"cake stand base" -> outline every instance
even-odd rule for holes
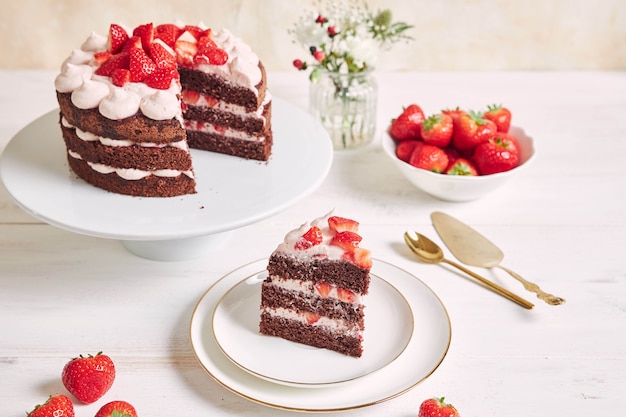
[[[123,240],[122,243],[127,250],[137,256],[151,260],[162,261],[180,261],[196,259],[206,255],[222,247],[228,239],[229,232],[220,233],[180,239],[147,241],[137,240]]]

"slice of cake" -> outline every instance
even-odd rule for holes
[[[196,184],[189,146],[224,153],[248,159],[269,160],[272,144],[271,117],[271,97],[266,88],[265,72],[257,56],[240,40],[224,29],[216,34],[202,25],[166,24],[155,26],[149,22],[129,31],[121,25],[111,24],[107,38],[94,33],[64,61],[55,83],[60,110],[60,122],[70,167],[78,176],[91,184],[109,191],[137,196],[166,197],[195,193]]]
[[[334,215],[332,212],[288,233],[284,240],[270,256],[267,269],[269,275],[262,284],[260,332],[265,335],[276,336],[295,342],[335,351],[349,356],[360,357],[363,351],[362,345],[364,326],[364,297],[368,292],[372,262],[369,251],[358,246],[362,238],[358,233],[358,222]]]

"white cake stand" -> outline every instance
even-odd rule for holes
[[[66,161],[66,152],[58,122],[58,109],[46,114],[32,122],[13,137],[0,158],[0,177],[9,193],[18,205],[33,216],[56,227],[91,236],[120,240],[129,251],[141,257],[162,261],[193,259],[204,255],[221,246],[232,230],[267,218],[287,208],[314,191],[324,180],[330,169],[333,153],[331,141],[323,127],[305,111],[279,98],[273,98],[273,116],[274,146],[269,162],[252,161],[225,155],[193,150],[192,155],[197,182],[197,194],[165,198],[133,197],[111,193],[90,185],[71,172]]]

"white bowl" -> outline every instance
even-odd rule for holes
[[[461,202],[474,200],[499,188],[511,178],[528,167],[534,158],[535,152],[532,139],[521,128],[511,126],[510,133],[517,138],[521,149],[521,162],[519,166],[509,171],[494,174],[479,176],[463,176],[440,174],[415,167],[399,159],[395,154],[396,142],[387,133],[383,134],[382,146],[384,150],[408,180],[421,190],[433,196],[446,201]]]

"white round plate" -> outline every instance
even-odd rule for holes
[[[316,348],[292,342],[276,337],[259,334],[261,283],[268,273],[264,272],[241,281],[225,294],[216,307],[213,317],[213,329],[215,339],[224,354],[236,364],[257,376],[274,382],[288,385],[317,388],[347,382],[379,370],[393,361],[404,351],[413,334],[413,315],[406,299],[388,282],[373,274],[369,292],[364,301],[366,308],[363,354],[359,359],[325,349]]]
[[[331,166],[333,151],[331,142],[324,128],[307,112],[279,98],[274,98],[272,123],[274,138],[272,154],[268,163],[197,150],[191,150],[197,182],[197,194],[165,198],[148,198],[127,196],[108,192],[86,183],[71,172],[67,164],[65,147],[58,122],[58,109],[37,119],[16,134],[7,146],[0,160],[0,176],[11,196],[24,210],[43,221],[63,229],[92,236],[132,241],[153,241],[199,237],[231,230],[264,219],[288,207],[315,190],[325,178]]]
[[[243,266],[226,275],[210,287],[200,299],[193,312],[190,324],[190,336],[192,348],[200,364],[214,380],[229,390],[249,400],[272,407],[297,411],[320,412],[339,411],[367,407],[396,397],[413,388],[436,370],[446,355],[451,339],[451,329],[449,317],[445,308],[437,296],[422,281],[405,271],[375,258],[371,273],[378,279],[385,281],[401,294],[410,306],[409,310],[415,331],[399,356],[378,370],[347,382],[313,389],[308,386],[300,387],[276,383],[256,376],[232,362],[220,349],[213,331],[213,317],[218,306],[229,291],[246,279],[257,280],[267,265],[267,258]],[[426,338],[415,337],[415,333],[428,334]],[[302,349],[302,355],[315,351]],[[384,290],[389,295],[394,293]]]

